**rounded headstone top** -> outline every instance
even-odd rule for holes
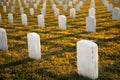
[[[87,40],[81,40],[77,42],[77,46],[79,44],[90,46],[94,46],[92,47],[96,46],[97,48],[97,44],[91,41]]]

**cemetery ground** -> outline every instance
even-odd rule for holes
[[[77,41],[86,39],[94,42],[98,45],[99,65],[99,75],[98,80],[119,80],[120,78],[120,20],[112,20],[112,12],[107,12],[107,10],[102,3],[101,0],[95,0],[96,5],[95,10],[96,8],[96,32],[90,32],[90,33],[85,31],[86,24],[85,19],[87,15],[88,17],[88,10],[90,6],[90,0],[87,0],[86,2],[79,12],[76,12],[76,18],[72,20],[69,16],[69,12],[70,6],[66,12],[63,11],[62,7],[61,7],[56,3],[58,8],[60,9],[60,14],[64,14],[67,18],[67,29],[65,30],[59,30],[58,27],[58,18],[56,18],[55,19],[53,10],[49,0],[47,0],[46,14],[45,19],[45,27],[43,28],[39,28],[37,22],[37,16],[40,12],[42,5],[39,5],[37,10],[35,10],[35,15],[31,16],[29,14],[29,10],[25,8],[25,13],[27,14],[28,20],[28,25],[26,26],[21,25],[21,18],[19,12],[18,3],[16,0],[15,13],[13,14],[14,18],[14,24],[8,24],[7,13],[3,13],[2,11],[2,7],[0,5],[0,11],[4,20],[0,23],[0,27],[6,29],[9,49],[6,51],[0,51],[0,80],[88,80],[90,79],[78,75],[77,70],[76,45]],[[27,34],[32,32],[36,32],[40,35],[41,47],[41,55],[42,55],[40,60],[34,60],[29,58],[28,55]],[[113,4],[114,7],[120,7],[118,3],[118,5],[111,2],[113,1],[111,0],[107,0],[109,1]],[[10,11],[8,7],[8,12]],[[40,0],[42,1],[41,4],[44,0]],[[75,7],[75,5],[72,6]]]

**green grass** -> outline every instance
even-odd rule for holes
[[[3,19],[3,22],[0,22],[0,27],[6,29],[8,41],[9,50],[5,51],[0,51],[0,80],[88,80],[90,79],[84,77],[77,74],[76,55],[76,43],[77,41],[85,39],[90,40],[96,43],[97,43],[99,50],[99,75],[98,80],[119,80],[120,78],[120,20],[114,21],[116,20],[112,20],[112,14],[111,12],[107,12],[107,10],[103,5],[100,0],[96,0],[96,19],[97,21],[96,32],[91,33],[87,33],[85,30],[86,23],[85,22],[85,17],[88,16],[88,11],[90,4],[90,0],[87,0],[87,1],[81,9],[81,11],[76,13],[76,18],[74,19],[70,19],[69,16],[69,9],[65,13],[59,5],[56,6],[60,9],[60,14],[62,14],[66,15],[67,19],[67,30],[59,30],[58,27],[58,19],[53,17],[53,11],[51,6],[50,5],[49,0],[47,0],[47,13],[45,17],[45,27],[44,29],[38,28],[37,21],[37,16],[40,12],[41,6],[43,5],[39,5],[39,8],[34,12],[36,12],[34,16],[30,16],[29,14],[29,10],[25,9],[26,14],[27,12],[28,18],[28,26],[22,26],[21,23],[18,5],[14,6],[16,7],[16,12],[14,15],[14,24],[10,25],[7,20],[7,13],[3,13],[2,11],[2,7],[0,5],[0,11],[2,15]],[[41,50],[42,56],[41,60],[35,60],[29,59],[28,55],[27,38],[27,34],[31,32],[35,32],[39,34],[41,39]],[[115,8],[119,5],[113,4]],[[113,0],[109,0],[111,4],[112,1]],[[42,4],[43,0],[41,0],[41,4]],[[75,5],[72,6],[75,7]]]

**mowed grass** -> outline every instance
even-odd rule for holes
[[[0,80],[88,80],[90,79],[84,77],[77,74],[77,65],[76,60],[77,62],[76,53],[76,43],[77,41],[86,39],[94,42],[98,45],[99,53],[98,52],[99,58],[99,75],[98,80],[119,80],[120,78],[120,20],[114,21],[116,20],[112,20],[112,14],[111,12],[107,12],[107,10],[103,5],[101,1],[102,0],[96,0],[96,32],[88,33],[85,30],[86,23],[85,20],[86,16],[88,16],[88,11],[90,4],[91,0],[87,0],[87,1],[81,9],[80,12],[76,12],[76,18],[74,19],[70,19],[69,15],[69,11],[70,7],[69,6],[68,11],[64,12],[62,8],[54,1],[57,5],[57,6],[60,10],[60,14],[66,15],[67,19],[67,30],[59,30],[58,27],[58,19],[53,16],[54,14],[49,0],[47,0],[47,4],[45,20],[45,28],[41,29],[42,28],[38,28],[37,21],[37,15],[40,14],[40,10],[42,7],[43,0],[41,0],[41,2],[38,9],[36,11],[35,9],[35,13],[34,17],[29,15],[29,10],[25,8],[25,13],[27,14],[28,18],[28,26],[22,26],[21,23],[21,18],[19,12],[18,2],[16,1],[15,11],[14,16],[14,24],[8,24],[7,13],[3,13],[2,11],[2,7],[0,5],[0,11],[2,15],[3,19],[3,22],[0,22],[0,27],[6,29],[8,41],[9,50],[5,51],[0,51]],[[27,34],[32,32],[36,32],[40,35],[41,43],[41,54],[42,56],[41,60],[33,60],[28,57],[27,35]],[[119,5],[114,4],[114,8],[115,7]],[[109,0],[111,4],[113,0]],[[10,10],[8,7],[8,12],[10,12]],[[72,6],[75,8],[75,5]],[[12,5],[12,3],[9,4]],[[24,4],[23,7],[25,7]]]

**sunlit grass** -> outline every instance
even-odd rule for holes
[[[85,30],[86,23],[85,20],[86,16],[88,16],[88,10],[90,6],[90,0],[87,0],[87,1],[81,9],[80,12],[76,12],[76,18],[71,20],[69,16],[69,12],[70,6],[66,12],[63,11],[63,7],[61,7],[56,3],[58,8],[60,9],[60,13],[61,15],[65,15],[67,18],[67,30],[59,30],[58,27],[58,19],[54,17],[54,13],[50,4],[49,0],[47,0],[47,7],[46,11],[47,11],[45,18],[45,28],[42,29],[38,27],[37,22],[37,15],[40,14],[40,10],[42,7],[43,0],[41,0],[41,2],[36,11],[35,9],[35,13],[34,17],[29,15],[29,10],[25,8],[25,13],[27,14],[28,20],[28,26],[22,26],[21,23],[21,17],[19,11],[18,2],[16,2],[15,11],[17,11],[13,14],[14,18],[14,24],[8,24],[7,14],[10,12],[9,7],[7,13],[3,13],[2,11],[2,7],[0,5],[0,12],[2,15],[3,20],[4,21],[0,22],[0,27],[6,29],[8,41],[9,50],[5,51],[0,51],[0,80],[32,80],[84,80],[88,80],[88,78],[86,78],[77,74],[76,53],[76,42],[80,40],[87,39],[97,43],[97,44],[99,48],[99,76],[98,80],[119,80],[120,76],[120,45],[120,20],[114,21],[116,20],[112,20],[112,14],[111,12],[107,12],[107,10],[103,5],[101,1],[102,0],[96,0],[96,24],[97,24],[96,28],[96,32],[91,33],[87,33]],[[28,58],[28,57],[27,34],[31,32],[35,32],[39,34],[40,35],[41,43],[41,53],[42,57],[41,60],[32,60]],[[114,4],[113,3],[114,7],[120,6]],[[111,3],[112,3],[112,0],[107,0]],[[72,6],[75,8],[76,3]],[[25,5],[22,6],[25,7]]]

